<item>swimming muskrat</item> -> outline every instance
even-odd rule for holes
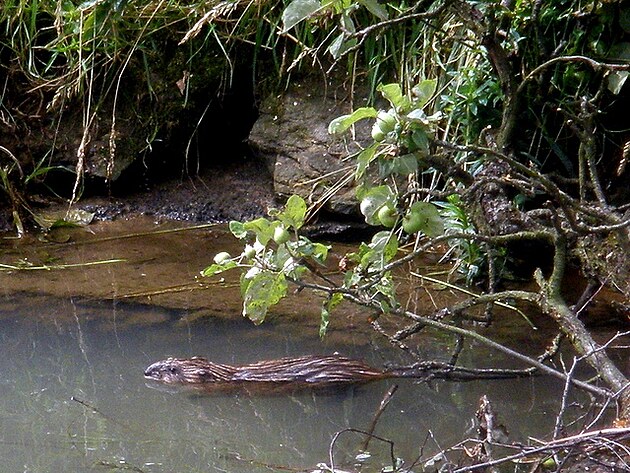
[[[201,357],[183,358],[170,358],[151,364],[144,372],[145,378],[169,384],[180,384],[195,387],[209,387],[217,385],[236,385],[269,384],[278,385],[287,384],[306,387],[322,387],[347,384],[355,384],[390,378],[443,378],[463,380],[468,379],[513,377],[532,374],[521,370],[495,370],[489,369],[473,370],[438,362],[421,362],[408,367],[381,370],[370,366],[361,361],[337,355],[309,355],[297,357],[289,357],[237,366],[215,363]]]
[[[310,356],[290,357],[258,362],[240,366],[233,366],[211,362],[201,357],[183,358],[170,358],[152,364],[143,372],[146,378],[170,384],[180,383],[185,384],[230,383],[248,382],[332,384],[355,383],[365,382],[394,376],[394,374],[373,368],[361,361],[336,355],[322,356]]]

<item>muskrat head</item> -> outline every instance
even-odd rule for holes
[[[168,383],[178,383],[185,382],[182,363],[181,360],[174,358],[167,358],[169,359],[159,361],[150,365],[150,366],[145,369],[144,374],[145,378]]]
[[[166,383],[204,383],[222,381],[228,381],[232,376],[234,369],[225,365],[215,364],[202,357],[193,357],[184,359],[176,358],[170,358],[151,364],[144,372],[145,378]]]

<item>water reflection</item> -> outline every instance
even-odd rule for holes
[[[241,364],[263,359],[310,353],[340,353],[361,358],[378,367],[383,363],[372,347],[337,345],[330,341],[320,341],[315,332],[275,330],[273,324],[256,327],[245,321],[208,320],[191,325],[176,323],[185,313],[121,304],[99,304],[16,295],[0,301],[2,356],[0,360],[0,455],[5,471],[92,471],[96,468],[130,468],[136,471],[192,472],[201,471],[253,472],[275,470],[281,467],[308,469],[327,459],[332,434],[344,428],[367,429],[384,393],[395,382],[401,387],[377,426],[376,433],[395,441],[397,455],[413,460],[430,431],[442,447],[457,442],[471,433],[472,419],[480,394],[488,394],[515,438],[520,438],[519,427],[531,435],[543,435],[552,428],[556,407],[550,399],[557,399],[562,387],[544,382],[546,378],[461,384],[449,383],[419,384],[411,380],[383,381],[321,393],[307,392],[288,395],[255,396],[242,392],[208,396],[168,389],[151,389],[144,384],[143,369],[152,362],[170,356],[202,355],[221,363]],[[335,447],[336,464],[348,466],[364,439],[348,433]],[[374,465],[388,462],[388,447],[374,442],[370,444],[378,458]],[[431,442],[425,448],[425,454],[438,447]]]

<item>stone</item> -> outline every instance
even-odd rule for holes
[[[282,197],[297,193],[311,203],[321,204],[323,208],[335,214],[348,215],[358,215],[358,203],[355,198],[353,182],[354,162],[342,159],[370,143],[371,122],[367,119],[356,124],[353,137],[350,132],[340,138],[328,134],[328,125],[335,117],[351,113],[354,107],[365,106],[351,102],[352,93],[334,80],[325,85],[321,78],[312,77],[296,82],[282,95],[265,99],[260,109],[260,115],[249,135],[249,144],[255,154],[267,162],[273,177],[274,191]]]

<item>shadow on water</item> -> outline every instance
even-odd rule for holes
[[[256,396],[241,392],[207,396],[176,390],[150,389],[143,377],[143,369],[151,362],[170,355],[185,356],[200,354],[219,362],[236,364],[288,355],[342,351],[347,355],[365,358],[376,367],[382,362],[371,348],[358,345],[350,347],[319,340],[314,334],[274,330],[273,325],[255,327],[245,321],[210,320],[194,325],[177,324],[182,313],[163,311],[163,323],[145,327],[114,323],[140,316],[147,308],[141,305],[85,303],[17,295],[0,304],[3,320],[0,389],[1,453],[5,471],[93,471],[95,466],[136,468],[142,471],[267,471],[282,466],[304,470],[328,459],[328,447],[334,432],[347,428],[367,429],[384,393],[395,381],[383,381],[321,393],[307,392],[288,395]],[[546,433],[553,421],[554,406],[548,402],[559,394],[542,379],[475,383],[434,383],[429,385],[408,380],[396,380],[400,388],[375,432],[396,442],[396,453],[407,458],[415,458],[429,431],[443,447],[471,435],[472,419],[480,394],[489,393],[505,421],[531,433]],[[337,446],[335,457],[340,466],[351,461],[363,439],[348,433]],[[381,462],[387,462],[387,449],[373,442],[374,453],[382,455]],[[431,442],[424,449],[438,451],[435,444]]]

